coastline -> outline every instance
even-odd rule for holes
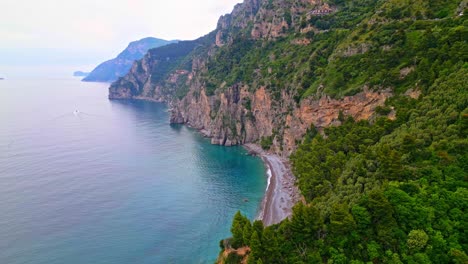
[[[264,196],[261,203],[260,209],[256,216],[255,220],[261,220],[265,226],[277,224],[292,215],[292,207],[298,202],[302,200],[299,190],[295,184],[295,178],[291,170],[289,162],[285,159],[275,154],[269,153],[261,148],[258,144],[250,143],[246,144],[242,145],[251,155],[256,155],[261,158],[265,165],[268,176],[267,182],[268,181]],[[145,97],[135,97],[131,100],[137,100],[154,102],[159,103],[166,103],[170,110],[171,104],[164,101]],[[194,128],[203,136],[209,138],[210,136],[206,130]],[[185,123],[186,126],[193,128],[189,123]]]
[[[260,210],[256,218],[257,220],[261,220],[266,227],[278,223],[292,215],[292,208],[300,199],[300,194],[298,189],[295,185],[295,178],[290,169],[288,162],[277,155],[266,152],[260,146],[253,144],[246,144],[242,146],[252,154],[260,156],[267,167],[268,181],[266,192],[262,201]]]

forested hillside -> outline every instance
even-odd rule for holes
[[[298,178],[299,187],[307,199],[307,204],[300,203],[295,207],[292,219],[264,229],[260,223],[254,223],[254,229],[247,219],[237,216],[233,223],[234,246],[250,246],[249,263],[438,263],[467,263],[467,239],[465,232],[468,225],[467,209],[468,205],[467,177],[468,165],[468,93],[467,84],[468,66],[460,63],[454,72],[439,77],[431,86],[424,90],[420,100],[413,99],[403,96],[393,99],[388,103],[397,106],[397,119],[393,121],[386,118],[379,118],[371,124],[366,121],[356,122],[350,118],[345,120],[342,126],[325,129],[325,137],[311,131],[292,159],[295,174]],[[235,232],[241,225],[242,233]]]
[[[329,31],[312,36],[311,44],[301,48],[308,60],[300,64],[284,55],[281,59],[290,66],[291,72],[279,70],[271,82],[302,83],[298,90],[297,100],[323,92],[333,97],[356,94],[363,85],[377,89],[391,86],[394,95],[375,109],[375,114],[368,120],[357,121],[341,111],[338,117],[340,126],[330,126],[319,132],[314,126],[310,127],[297,149],[290,157],[297,183],[307,202],[296,205],[292,218],[279,224],[265,228],[260,222],[251,223],[238,213],[233,220],[231,245],[235,248],[247,246],[250,251],[245,259],[231,252],[224,263],[238,263],[247,259],[248,263],[468,263],[466,230],[468,225],[468,78],[468,31],[460,1],[396,1],[370,1],[358,12],[345,13],[366,1],[330,1],[338,6],[343,5],[335,15],[316,17],[310,20],[317,27]],[[297,80],[297,67],[303,67],[303,79]],[[283,45],[277,42],[270,45]]]

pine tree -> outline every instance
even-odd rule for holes
[[[254,221],[252,228],[254,232],[255,231],[256,231],[258,236],[259,236],[259,239],[262,239],[263,229],[264,229],[263,222],[258,220]]]
[[[263,233],[262,242],[263,245],[265,245],[263,251],[264,249],[264,258],[265,262],[269,263],[273,263],[279,259],[280,257],[280,249],[277,238],[273,229],[271,228],[266,228]]]
[[[244,241],[243,232],[245,220],[239,210],[235,215],[233,221],[231,229],[232,236],[233,235],[231,244],[233,248],[238,248],[244,245]]]
[[[256,230],[254,230],[251,237],[250,242],[250,247],[251,251],[250,256],[249,258],[253,260],[257,260],[261,259],[263,251],[262,249],[262,245],[258,234]]]
[[[250,243],[250,239],[252,235],[253,230],[250,221],[248,221],[244,224],[243,233],[243,239],[244,245],[249,245]]]

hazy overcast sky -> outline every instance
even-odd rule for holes
[[[8,75],[8,71],[15,71],[38,65],[53,68],[82,66],[88,69],[95,64],[114,57],[132,41],[150,36],[166,39],[195,39],[215,29],[219,16],[231,12],[234,5],[243,0],[203,0],[199,1],[189,0],[78,0],[73,1],[63,0],[2,0],[0,20],[0,73]]]

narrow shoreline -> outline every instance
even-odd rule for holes
[[[259,146],[254,144],[246,144],[242,146],[251,154],[257,155],[261,157],[267,168],[268,180],[267,188],[261,204],[260,210],[256,218],[257,220],[261,220],[266,227],[278,223],[292,215],[292,208],[300,199],[299,191],[295,184],[295,178],[290,169],[288,162],[279,156],[265,151]]]
[[[302,200],[300,192],[295,183],[296,178],[292,173],[289,162],[285,159],[275,154],[269,153],[261,148],[258,144],[251,143],[242,145],[250,154],[259,156],[265,164],[268,184],[258,212],[255,219],[263,222],[264,226],[268,226],[280,223],[282,221],[292,215],[292,207],[298,202]],[[170,110],[170,103],[160,100],[144,97],[136,97],[131,100],[136,100],[149,101],[159,103],[165,103]],[[196,129],[199,133],[205,137],[210,137],[208,132],[203,129]],[[189,122],[184,124],[185,125],[192,128]]]

